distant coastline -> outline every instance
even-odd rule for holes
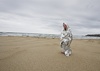
[[[85,36],[96,37],[100,37],[100,34],[88,34]]]
[[[60,34],[48,34],[34,33],[28,33],[14,32],[0,32],[0,36],[16,36],[29,37],[42,38],[40,37],[45,38],[54,38],[52,39],[56,38],[60,38]],[[100,34],[96,35],[95,34],[93,35],[87,34],[89,35],[73,35],[73,39],[100,39]]]

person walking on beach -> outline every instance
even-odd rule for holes
[[[63,31],[61,33],[61,37],[60,38],[61,42],[60,43],[62,50],[61,54],[62,53],[66,55],[66,56],[70,56],[72,52],[71,47],[70,49],[70,44],[71,44],[73,37],[72,39],[72,34],[70,29],[68,25],[64,23],[63,24]]]

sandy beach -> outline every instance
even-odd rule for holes
[[[42,38],[24,37],[18,37],[4,36],[6,37],[1,36],[0,39],[0,71],[100,71],[100,40],[91,39],[87,40],[79,39],[74,39],[71,45],[72,53],[72,55],[68,57],[64,56],[66,55],[61,54],[60,41],[60,40],[56,38],[57,39],[47,38]]]

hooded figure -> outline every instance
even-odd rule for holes
[[[62,53],[66,55],[67,56],[71,55],[72,51],[70,48],[70,45],[72,41],[72,34],[70,29],[69,26],[64,23],[63,24],[63,31],[61,33],[61,38],[60,36],[61,41],[60,44],[62,49]]]

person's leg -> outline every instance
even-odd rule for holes
[[[69,41],[68,48],[69,46],[69,53],[71,56],[72,52],[72,49],[71,51],[70,45],[72,41],[73,40]]]
[[[69,56],[69,51],[67,49],[65,52],[66,57],[67,56]]]
[[[70,56],[72,53],[72,51],[69,47],[69,51],[68,49],[69,53]]]
[[[64,41],[63,41],[60,43],[61,47],[61,53],[64,54],[65,50],[64,51],[65,44],[64,46]]]
[[[65,55],[68,56],[69,56],[69,47],[67,45],[65,48]]]
[[[61,42],[61,46],[62,52],[60,53],[67,55],[65,56],[69,56],[72,52],[72,51],[69,46],[70,46],[70,43],[67,41],[63,41]]]
[[[65,54],[66,56],[70,56],[72,53],[72,51],[70,47],[71,41],[67,41],[68,45],[67,43],[65,50]]]

